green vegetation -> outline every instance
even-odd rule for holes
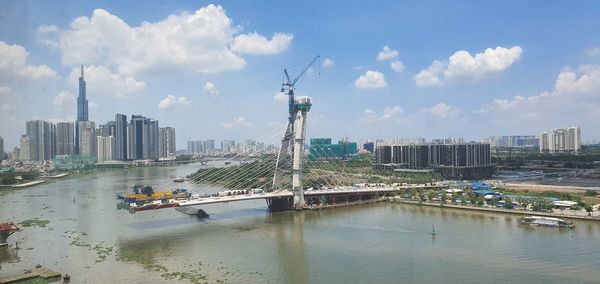
[[[187,178],[200,183],[206,183],[219,184],[232,189],[238,189],[261,188],[273,181],[272,180],[274,174],[275,160],[270,156],[263,156],[263,158],[257,160],[249,163],[227,167],[215,168],[203,168],[192,174]]]
[[[22,172],[9,171],[1,173],[0,174],[0,185],[12,185],[17,184],[23,182],[27,182],[34,181],[38,176],[38,174],[34,172]]]
[[[175,161],[190,161],[192,159],[192,155],[179,155],[175,157]]]
[[[188,271],[180,272],[182,271],[171,271],[166,267],[157,263],[154,259],[135,254],[118,251],[117,261],[122,261],[133,262],[142,265],[143,268],[150,271],[162,272],[161,277],[167,280],[186,280],[190,282],[195,284],[202,283],[209,283],[207,275],[200,273],[200,268],[195,269]],[[217,279],[215,283],[222,283],[226,280],[222,279]],[[226,276],[233,273],[225,272],[222,276]],[[220,267],[219,270],[226,268],[224,267]]]
[[[504,208],[507,209],[514,209],[514,206],[512,202],[511,198],[506,197],[504,200],[505,202]]]
[[[35,219],[31,219],[25,220],[19,223],[21,226],[26,227],[36,227],[45,228],[50,221],[48,220],[44,220],[37,218],[33,218]]]
[[[69,231],[70,235],[67,237],[72,238],[70,245],[86,248],[95,252],[98,258],[97,257],[96,263],[100,262],[105,261],[108,256],[112,254],[113,250],[113,247],[106,247],[103,242],[101,242],[94,244],[87,240],[87,233],[83,232]]]

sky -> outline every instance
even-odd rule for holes
[[[600,10],[599,1],[223,1],[219,2],[187,1],[107,1],[0,1],[0,134],[7,150],[17,146],[27,120],[75,121],[79,64],[85,66],[90,119],[98,124],[113,120],[116,113],[139,114],[159,120],[160,126],[176,127],[178,149],[185,149],[187,140],[224,139],[269,141],[284,128],[287,115],[286,95],[279,93],[285,67],[294,78],[317,54],[321,56],[296,85],[296,94],[313,98],[307,130],[309,137],[349,138],[355,141],[370,139],[463,137],[474,142],[491,135],[537,135],[552,128],[580,126],[584,143],[600,140]]]

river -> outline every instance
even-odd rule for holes
[[[386,203],[317,211],[268,213],[264,200],[212,205],[203,207],[211,216],[208,220],[199,220],[170,209],[132,213],[117,209],[116,194],[137,183],[158,185],[198,169],[199,164],[134,168],[122,170],[109,170],[71,176],[29,188],[0,192],[0,221],[18,222],[35,218],[51,221],[44,227],[26,227],[9,238],[10,248],[0,248],[0,277],[17,274],[38,264],[72,276],[73,283],[151,283],[155,282],[189,283],[191,279],[199,282],[256,283],[481,283],[504,282],[531,283],[600,283],[600,223],[577,220],[575,229],[537,228],[518,225],[518,216]],[[433,224],[437,233],[435,237],[430,236]],[[17,240],[20,250],[13,248]]]

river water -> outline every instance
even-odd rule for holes
[[[203,207],[212,218],[202,221],[170,209],[132,213],[117,209],[116,194],[138,183],[158,185],[194,171],[199,164],[164,167],[149,167],[104,171],[72,176],[34,187],[0,193],[0,221],[20,222],[29,219],[50,220],[46,227],[27,227],[9,238],[10,248],[0,248],[0,277],[17,274],[38,264],[63,273],[70,273],[73,283],[190,283],[185,277],[212,283],[223,281],[229,283],[484,283],[501,282],[524,283],[600,283],[600,223],[577,220],[575,229],[537,228],[518,225],[518,216],[495,214],[387,203],[317,211],[268,213],[265,201],[259,200]],[[433,224],[437,233],[435,237],[430,236]],[[15,240],[21,249],[14,250]],[[126,260],[116,258],[127,255]]]

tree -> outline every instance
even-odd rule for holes
[[[504,208],[509,209],[514,209],[514,206],[511,199],[508,197],[506,197],[505,200]]]
[[[445,191],[443,189],[440,196],[440,205],[442,206],[446,203],[447,195]]]
[[[455,193],[453,193],[452,195],[451,193],[450,200],[452,203],[456,203],[457,197]]]
[[[435,191],[431,190],[428,193],[428,199],[431,203],[433,201],[433,197],[434,198],[436,194]]]
[[[484,202],[484,201],[483,197],[479,197],[478,199],[477,197],[476,204],[476,205],[480,207],[483,206]]]
[[[465,205],[467,200],[466,201],[466,197],[465,195],[461,195],[460,199],[461,203],[461,205]]]
[[[419,188],[418,191],[419,199],[421,202],[425,200],[425,197],[424,192],[422,188]]]
[[[588,216],[592,216],[591,215],[593,211],[593,207],[591,205],[587,204],[586,204],[584,208],[585,208],[585,210],[588,214]]]

